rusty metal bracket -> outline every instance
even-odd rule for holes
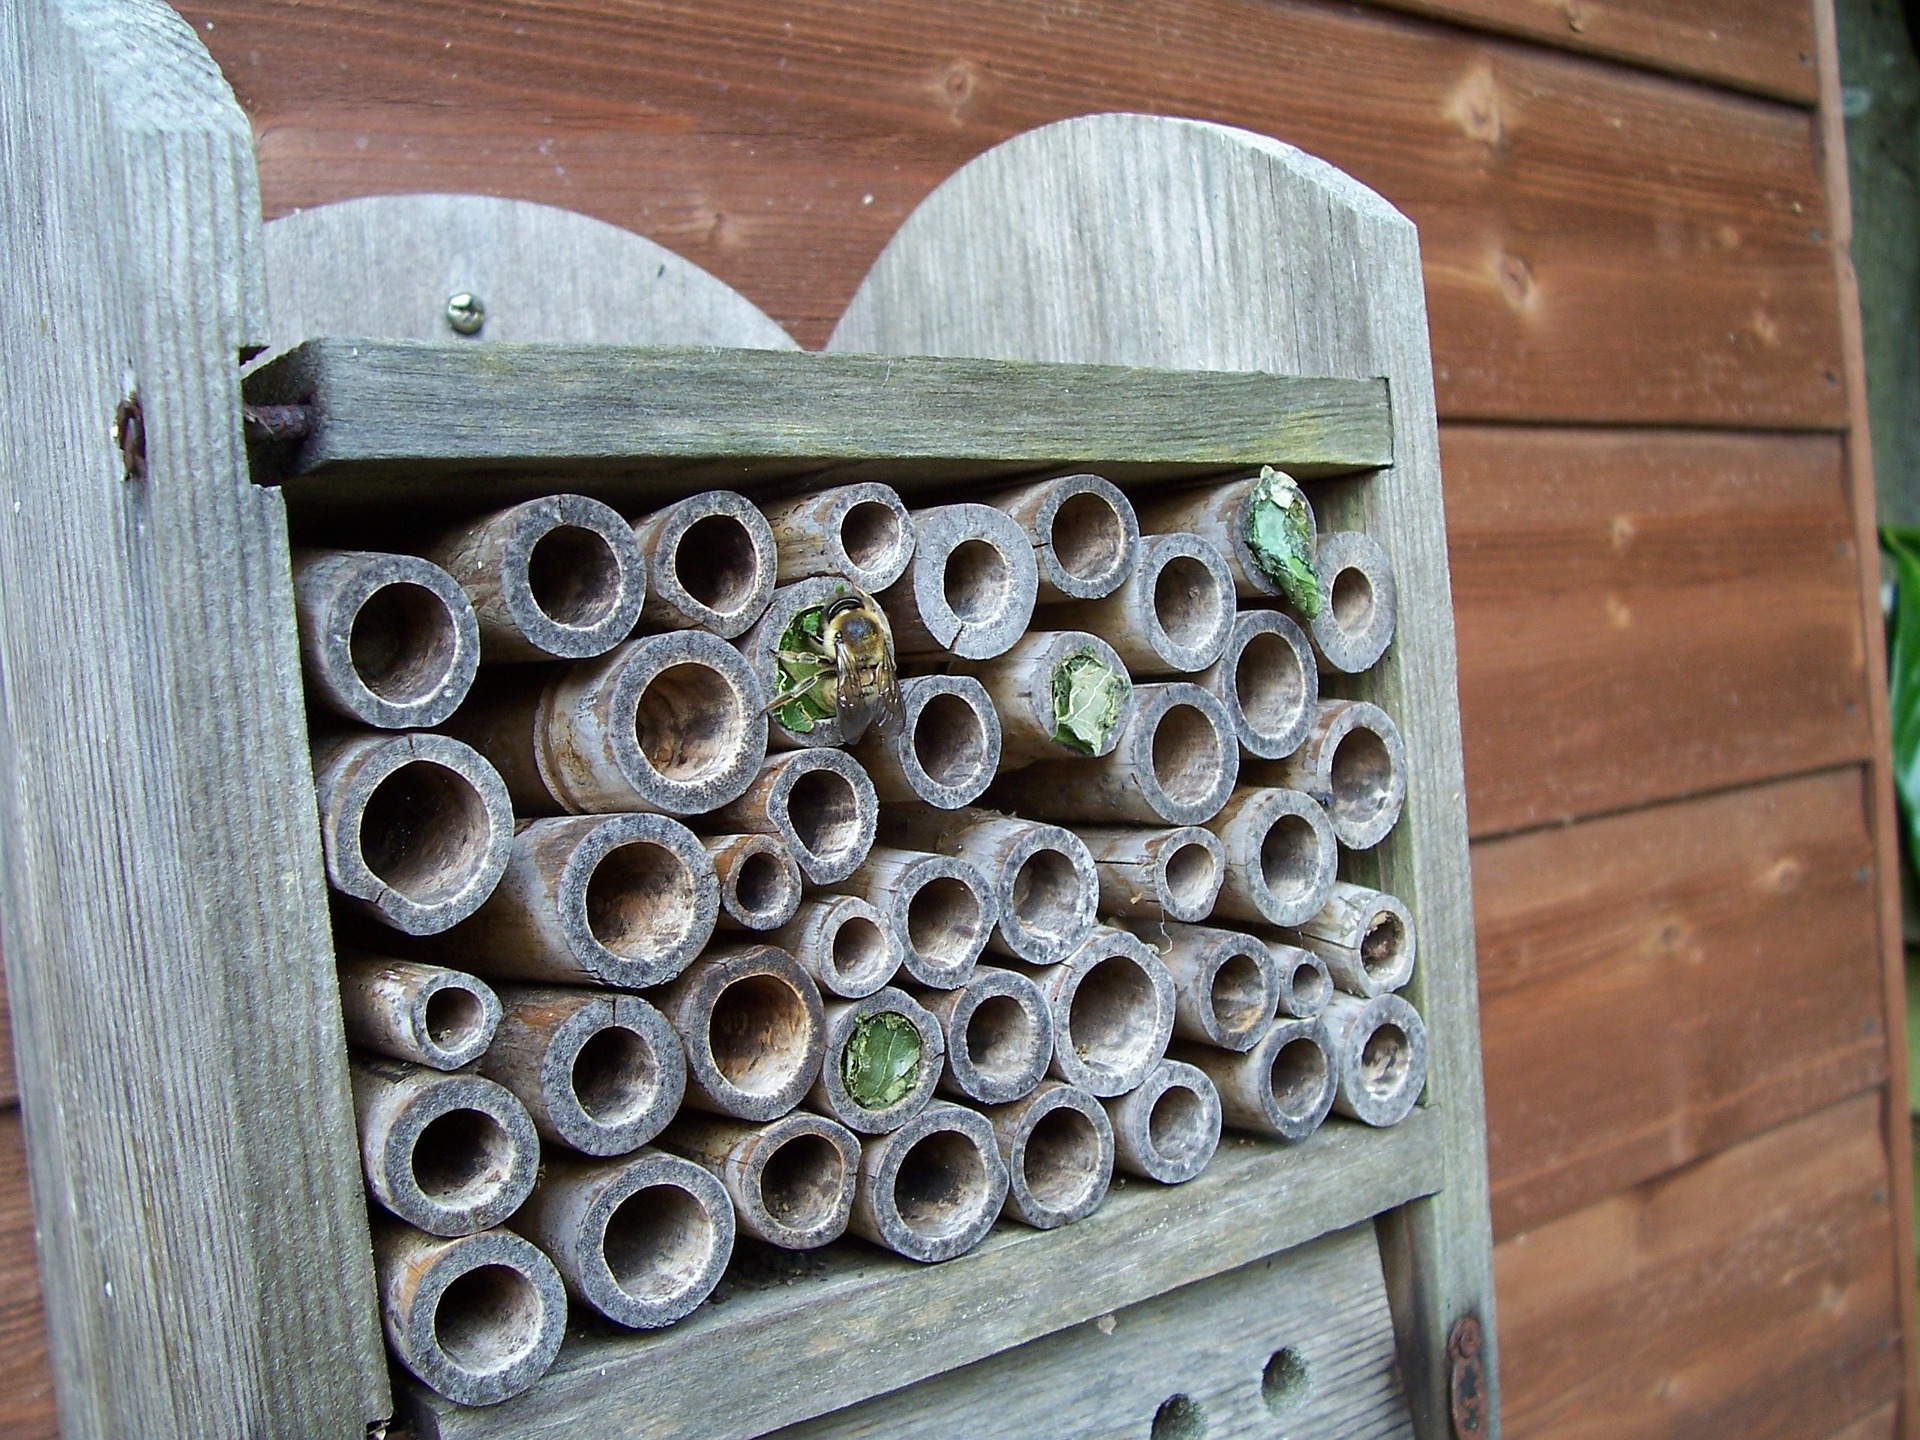
[[[1449,1371],[1450,1407],[1454,1433],[1461,1440],[1482,1440],[1488,1433],[1488,1403],[1481,1358],[1483,1335],[1478,1317],[1468,1314],[1457,1320],[1450,1331],[1447,1348]]]

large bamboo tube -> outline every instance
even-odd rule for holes
[[[769,834],[781,839],[791,851],[809,883],[829,886],[845,878],[864,861],[873,843],[879,805],[872,781],[860,763],[837,749],[795,751],[768,758],[738,798],[708,817],[706,823],[732,831]]]
[[[862,1144],[847,1128],[806,1111],[797,1110],[763,1125],[683,1112],[659,1140],[662,1147],[692,1159],[718,1177],[732,1199],[739,1228],[770,1245],[789,1250],[812,1249],[838,1239],[847,1227],[856,1184]]]
[[[1225,851],[1217,836],[1202,827],[1186,826],[1167,829],[1080,827],[1077,832],[1094,857],[1099,884],[1099,909],[1103,914],[1194,923],[1206,920],[1212,912],[1225,875]]]
[[[863,898],[882,915],[902,946],[902,968],[914,981],[931,988],[949,989],[966,983],[998,920],[993,883],[974,864],[953,857],[876,845],[859,868],[835,885],[836,890]]]
[[[1164,1053],[1172,1033],[1175,1002],[1173,978],[1153,950],[1130,933],[1101,927],[1069,958],[1056,966],[1023,969],[1047,999],[1053,1020],[1054,1042],[1050,1073],[1103,1099],[1136,1088]]]
[[[1051,1063],[1054,1041],[1053,1015],[1047,998],[1026,974],[982,965],[964,985],[950,990],[921,992],[920,998],[939,1023],[944,1037],[946,1063],[938,1085],[942,1093],[987,1105],[1006,1105],[1032,1092],[1042,1081]]]
[[[944,1036],[936,1018],[903,991],[890,986],[857,1000],[826,1003],[823,1065],[808,1095],[809,1105],[862,1136],[887,1133],[906,1123],[931,1100],[944,1067]]]
[[[439,934],[473,913],[491,893],[508,863],[513,826],[510,797],[499,776],[477,752],[446,736],[428,733],[362,734],[320,740],[313,752],[326,871],[332,887],[359,912],[410,935]]]
[[[797,498],[769,503],[762,507],[777,544],[779,584],[783,586],[811,577],[838,576],[873,595],[893,583],[904,572],[914,553],[915,534],[911,516],[895,491],[884,483],[860,482],[819,491]]]
[[[1120,587],[1104,598],[1043,607],[1038,614],[1041,625],[1092,632],[1106,638],[1135,677],[1198,673],[1217,662],[1230,638],[1234,619],[1234,579],[1218,548],[1199,536],[1190,533],[1149,534],[1141,538],[1138,563]]]
[[[1106,1111],[1098,1100],[1078,1088],[1047,1080],[1033,1094],[1013,1103],[985,1109],[1010,1179],[1002,1213],[1039,1229],[1052,1229],[1084,1218],[1098,1208],[1109,1188],[1115,1161],[1115,1136]]]
[[[1001,725],[1000,770],[1012,769],[1045,760],[1111,753],[1132,707],[1132,685],[1123,662],[1105,640],[1084,631],[1031,631],[1000,657],[981,662],[955,661],[953,673],[973,676],[984,687]],[[1103,694],[1110,700],[1104,710],[1096,703]],[[1067,724],[1063,726],[1061,698],[1065,700]]]
[[[1265,942],[1275,959],[1279,993],[1276,1018],[1311,1019],[1321,1014],[1334,993],[1334,986],[1326,962],[1312,951],[1274,940]]]
[[[559,493],[530,500],[455,528],[428,548],[428,557],[445,569],[464,590],[477,618],[483,658],[491,662],[586,658],[603,654],[628,637],[638,621],[646,594],[646,565],[630,525],[609,506],[585,496]]]
[[[650,587],[642,614],[643,623],[657,630],[702,628],[726,640],[742,635],[764,611],[775,585],[777,562],[775,539],[766,519],[750,501],[731,491],[709,491],[686,499],[634,521],[633,529],[647,562]]]
[[[904,958],[905,940],[874,906],[853,895],[824,894],[802,902],[792,920],[767,936],[768,941],[789,952],[825,994],[849,1000],[863,998],[891,982]]]
[[[899,654],[910,656],[954,655],[967,659],[987,659],[1008,649],[1028,627],[1036,597],[1038,573],[1029,537],[1011,517],[985,504],[956,504],[915,511],[916,548],[907,572],[878,597],[890,618]]]
[[[1298,943],[1321,957],[1337,987],[1351,995],[1369,998],[1399,990],[1411,979],[1415,961],[1415,935],[1410,912],[1396,897],[1342,881],[1334,885],[1325,907],[1298,927]]]
[[[825,668],[815,697],[818,705],[804,706],[792,715],[796,726],[785,724],[788,707],[775,705],[785,688],[778,655],[785,649],[808,654],[820,643],[807,636],[789,636],[789,630],[808,610],[821,610],[851,593],[847,581],[832,576],[816,576],[776,587],[764,612],[746,634],[735,642],[759,679],[768,701],[769,745],[773,750],[841,746],[848,740],[837,712],[837,676],[831,656],[820,656]],[[833,713],[813,715],[814,709],[824,709]]]
[[[989,1232],[1006,1198],[1009,1181],[990,1123],[980,1114],[946,1102],[934,1102],[899,1129],[864,1143],[849,1229],[857,1235],[913,1260],[928,1263],[951,1259],[973,1248]]]
[[[918,677],[900,684],[903,725],[892,735],[882,735],[872,725],[853,750],[869,773],[880,800],[896,802],[919,801],[948,811],[974,802],[992,782],[999,767],[1002,730],[997,710],[980,682],[966,675]]]
[[[679,1036],[686,1055],[689,1082],[684,1103],[693,1108],[754,1121],[771,1120],[793,1108],[812,1085],[823,1057],[824,1017],[819,992],[791,957],[772,945],[749,945],[711,949],[656,999]]]
[[[1278,610],[1240,611],[1220,660],[1197,677],[1197,683],[1221,699],[1233,721],[1235,732],[1246,755],[1276,761],[1293,753],[1305,739],[1313,721],[1320,694],[1317,660],[1308,638],[1295,621]]]
[[[1385,838],[1399,818],[1406,794],[1406,762],[1403,742],[1396,725],[1384,711],[1369,702],[1336,700],[1320,702],[1313,726],[1299,750],[1286,760],[1248,766],[1247,780],[1254,784],[1275,784],[1307,793],[1327,809],[1338,841],[1351,849],[1367,849]]]
[[[712,861],[698,838],[677,820],[653,814],[544,818],[523,823],[513,838],[509,863],[498,887],[470,920],[446,938],[445,946],[483,974],[520,980],[600,983],[628,990],[664,983],[683,972],[714,932],[720,892]]]
[[[483,686],[449,726],[499,766],[521,814],[655,812],[679,815],[702,814],[735,800],[753,780],[766,753],[765,697],[747,662],[733,646],[704,631],[677,631],[634,638],[599,659],[576,661],[543,683],[541,674],[504,674]]]
[[[1336,993],[1322,1017],[1333,1038],[1338,1088],[1332,1107],[1342,1115],[1376,1126],[1391,1126],[1406,1118],[1417,1102],[1426,1080],[1427,1040],[1424,1024],[1417,1012],[1400,996],[1391,994],[1365,999]]]
[[[1045,480],[987,497],[985,503],[1007,514],[1031,539],[1038,571],[1038,593],[1043,603],[1054,600],[1093,599],[1109,594],[1125,582],[1137,561],[1139,527],[1132,505],[1116,486],[1092,474],[1076,474]]]
[[[1222,1119],[1221,1098],[1207,1075],[1193,1066],[1171,1058],[1160,1060],[1135,1090],[1103,1102],[1114,1132],[1117,1167],[1164,1184],[1181,1184],[1198,1176],[1215,1155],[1220,1138]]]
[[[509,1089],[525,1105],[538,1131],[548,1140],[595,1157],[631,1153],[655,1137],[679,1108],[685,1091],[686,1066],[682,1046],[667,1020],[643,998],[622,993],[559,987],[502,986],[505,1013],[496,1040],[478,1063],[479,1072]]]
[[[649,1147],[617,1160],[587,1160],[550,1154],[528,1201],[511,1225],[551,1257],[573,1296],[609,1320],[629,1328],[663,1328],[691,1313],[717,1286],[733,1248],[736,1227],[732,1203],[718,1179],[690,1160]]]
[[[1099,758],[1045,762],[1006,778],[1000,790],[1023,813],[1054,821],[1114,824],[1129,821],[1154,825],[1196,825],[1212,819],[1232,793],[1239,774],[1239,747],[1226,709],[1216,697],[1190,683],[1175,682],[1135,686],[1133,708],[1111,753]]]
[[[461,703],[473,682],[481,654],[480,633],[472,607],[452,577],[431,562],[411,556],[352,551],[297,551],[293,564],[295,603],[303,666],[315,699],[343,717],[383,729],[423,729],[443,723]]]
[[[355,1055],[349,1069],[368,1191],[389,1211],[419,1229],[437,1235],[471,1234],[494,1226],[518,1209],[532,1185],[540,1154],[537,1133],[523,1106],[509,1091],[491,1081],[470,1073],[444,1073],[395,1061]]]
[[[802,876],[796,859],[778,838],[762,834],[708,836],[705,843],[718,879],[722,923],[753,931],[774,930],[790,920],[799,908],[802,892]]]
[[[1360,673],[1378,662],[1390,643],[1397,624],[1397,596],[1393,573],[1385,552],[1375,540],[1362,532],[1344,531],[1318,536],[1317,565],[1321,604],[1309,627],[1320,668],[1330,672]]]
[[[1226,559],[1240,596],[1249,600],[1283,595],[1281,583],[1261,565],[1247,541],[1246,503],[1259,481],[1255,476],[1213,487],[1183,492],[1145,503],[1139,508],[1143,531],[1192,531],[1216,545]],[[1305,507],[1305,529],[1311,535],[1314,529],[1312,510],[1303,493],[1297,502]]]
[[[1220,812],[1206,824],[1221,841],[1226,860],[1222,888],[1213,908],[1218,916],[1282,926],[1298,925],[1321,910],[1335,882],[1338,855],[1334,827],[1324,809],[1302,791],[1248,785],[1237,789]]]
[[[1134,920],[1122,926],[1153,947],[1172,976],[1175,989],[1174,1035],[1241,1052],[1256,1044],[1273,1019],[1281,995],[1276,959],[1268,945],[1257,938],[1237,931],[1152,920]]]
[[[1218,1090],[1227,1123],[1238,1129],[1292,1141],[1303,1140],[1322,1124],[1335,1100],[1334,1040],[1322,1019],[1277,1019],[1248,1051],[1237,1055],[1202,1045],[1175,1045],[1175,1055],[1206,1072]]]
[[[373,1252],[385,1334],[395,1355],[408,1370],[430,1388],[458,1405],[493,1405],[525,1392],[551,1367],[564,1338],[567,1308],[563,1279],[547,1256],[519,1236],[500,1228],[452,1239],[434,1237],[397,1222],[374,1220]]]
[[[456,1070],[478,1057],[491,1043],[502,1013],[496,993],[480,979],[448,967],[349,951],[339,958],[339,980],[344,1025],[348,1042],[361,1050],[439,1070]]]

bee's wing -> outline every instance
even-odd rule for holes
[[[894,659],[889,644],[876,669],[876,693],[873,698],[876,725],[881,736],[890,738],[904,729],[905,719]]]

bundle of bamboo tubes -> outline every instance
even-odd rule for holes
[[[1376,705],[1321,696],[1321,677],[1367,670],[1394,636],[1394,576],[1379,546],[1359,532],[1316,533],[1310,501],[1286,475],[1262,475],[1133,504],[1107,480],[1079,474],[913,511],[885,484],[850,484],[760,507],[733,492],[703,492],[633,521],[583,495],[547,495],[425,539],[415,553],[297,552],[295,574],[326,866],[337,901],[340,978],[385,1324],[397,1361],[456,1403],[491,1404],[527,1389],[558,1353],[568,1298],[621,1326],[664,1327],[698,1308],[723,1277],[737,1234],[795,1251],[853,1236],[922,1263],[963,1255],[1002,1217],[1045,1230],[1085,1218],[1103,1202],[1115,1168],[1171,1186],[1203,1172],[1225,1127],[1285,1141],[1303,1140],[1333,1112],[1378,1127],[1404,1119],[1424,1087],[1425,1031],[1400,992],[1413,973],[1415,920],[1399,899],[1340,880],[1339,853],[1379,845],[1397,821],[1407,786],[1400,733]],[[871,597],[882,611],[878,642],[858,629]]]

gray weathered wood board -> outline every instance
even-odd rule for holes
[[[1420,926],[1421,962],[1409,994],[1431,1029],[1429,1099],[1444,1130],[1445,1184],[1438,1194],[1383,1221],[1383,1246],[1421,1435],[1448,1434],[1446,1334],[1461,1315],[1477,1314],[1488,1338],[1483,1356],[1497,1434],[1497,1367],[1476,988],[1454,643],[1431,365],[1415,227],[1378,196],[1334,168],[1266,136],[1201,122],[1115,113],[1063,121],[1013,138],[952,175],[909,217],[869,272],[829,343],[829,350],[1388,379],[1392,400],[1394,466],[1372,480],[1321,485],[1313,492],[1323,528],[1363,528],[1383,544],[1396,566],[1401,610],[1397,640],[1376,669],[1337,688],[1386,707],[1404,731],[1409,779],[1405,816],[1393,838],[1350,865],[1351,877],[1404,898]]]
[[[1439,1116],[1422,1111],[1394,1130],[1375,1131],[1337,1120],[1297,1147],[1229,1136],[1207,1171],[1186,1186],[1167,1188],[1137,1179],[1118,1186],[1092,1218],[1057,1231],[1039,1232],[1003,1223],[975,1252],[925,1269],[860,1244],[775,1261],[757,1281],[728,1280],[714,1301],[684,1321],[657,1334],[573,1333],[554,1370],[528,1394],[487,1410],[462,1409],[414,1385],[402,1386],[402,1411],[425,1440],[466,1440],[470,1437],[631,1437],[635,1440],[739,1440],[882,1393],[1286,1249],[1434,1191],[1444,1166]]]

